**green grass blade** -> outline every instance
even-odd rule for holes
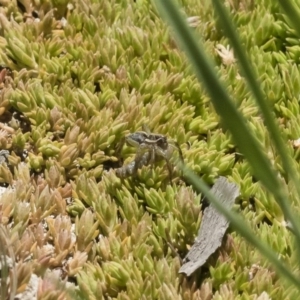
[[[288,17],[293,25],[298,34],[299,37],[300,35],[300,25],[299,27],[300,13],[299,9],[295,4],[295,3],[289,0],[278,0],[278,1]]]
[[[293,274],[287,266],[283,264],[283,262],[278,259],[278,255],[265,243],[256,237],[254,233],[242,218],[236,213],[232,211],[220,204],[217,198],[210,192],[210,188],[196,175],[190,170],[184,167],[185,176],[190,182],[199,192],[203,192],[209,200],[219,212],[223,214],[230,222],[232,227],[239,233],[250,243],[258,249],[272,264],[276,268],[277,272],[283,276],[293,284],[300,290],[300,279]]]
[[[267,158],[263,153],[260,146],[257,141],[250,132],[250,130],[247,126],[244,119],[234,106],[233,102],[222,84],[219,80],[214,69],[214,67],[211,61],[204,52],[203,47],[200,46],[200,42],[196,40],[195,36],[188,27],[187,23],[182,18],[177,8],[173,3],[173,1],[168,0],[166,1],[155,1],[160,10],[172,26],[179,41],[187,54],[199,80],[205,85],[217,112],[222,118],[223,122],[233,135],[242,151],[249,159],[257,177],[264,179],[264,184],[270,188],[273,188],[273,183],[277,181],[276,173],[272,169]],[[268,173],[270,179],[265,179],[264,173]]]
[[[229,39],[234,50],[235,55],[242,71],[243,75],[247,81],[249,87],[256,100],[256,102],[259,107],[264,119],[264,122],[271,136],[282,162],[284,171],[288,174],[296,189],[299,197],[300,197],[300,192],[299,177],[293,163],[288,150],[281,136],[280,130],[276,123],[272,114],[272,110],[261,89],[257,81],[256,76],[246,55],[228,12],[223,3],[219,0],[212,0],[216,11],[219,17],[219,21],[225,33]],[[289,213],[290,209],[290,203],[286,199],[288,198],[282,198],[278,197],[274,194],[286,217],[289,216],[288,218],[292,225],[297,228],[297,235],[299,244],[300,246],[300,232],[298,223],[293,215]],[[268,174],[264,175],[268,177]]]
[[[172,0],[159,1],[157,0],[155,2],[162,15],[171,25],[182,47],[185,51],[192,65],[199,80],[204,84],[217,112],[221,116],[222,121],[232,134],[240,150],[249,162],[255,175],[274,195],[284,214],[286,219],[290,221],[292,225],[296,228],[295,233],[300,245],[300,229],[297,225],[287,201],[288,197],[285,187],[281,183],[260,145],[251,133],[244,119],[234,105],[231,98],[217,76],[212,62],[207,56],[201,43],[190,29],[180,13],[178,8]]]

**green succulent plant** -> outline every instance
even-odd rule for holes
[[[292,183],[299,168],[299,67],[300,48],[294,13],[284,1],[225,0],[243,49],[252,66],[251,73],[243,68],[242,58],[226,25],[220,23],[219,1],[180,0],[182,17],[188,22],[182,27],[169,28],[159,16],[163,5],[172,5],[171,0],[161,3],[144,0],[37,1],[33,0],[8,1],[2,0],[0,10],[0,242],[0,246],[1,298],[25,297],[29,290],[39,299],[297,299],[299,292],[294,280],[299,270],[298,255],[299,231],[289,211],[299,215],[298,186]],[[188,278],[178,273],[183,259],[193,244],[200,226],[205,202],[195,183],[190,186],[188,170],[182,175],[175,158],[170,159],[176,173],[171,184],[164,159],[137,169],[137,175],[124,178],[116,177],[116,169],[134,161],[137,149],[125,145],[120,153],[118,147],[125,136],[140,130],[145,123],[151,130],[177,142],[182,150],[185,166],[211,186],[221,174],[241,188],[234,209],[242,218],[234,219],[222,247],[207,261],[203,268]],[[191,64],[175,35],[189,26],[214,64],[212,78],[206,68],[199,68],[200,56]],[[232,100],[230,106],[224,97],[214,97],[204,81],[219,77]],[[254,74],[266,99],[270,115],[266,114],[262,103],[256,104],[258,93],[249,73]],[[253,236],[237,234],[241,230],[235,220],[246,219]],[[223,116],[234,107],[243,117],[240,126],[232,115]],[[273,256],[269,256],[255,239],[264,241],[272,251]],[[238,135],[245,123],[253,137]],[[285,149],[279,145],[274,132],[285,140]],[[273,132],[270,116],[278,123],[279,130]],[[254,143],[263,150],[264,160],[253,147]],[[199,82],[200,73],[193,74],[196,66],[204,78]],[[219,86],[214,83],[210,90],[217,93]],[[282,271],[289,280],[282,281]],[[280,186],[285,188],[286,194],[281,194]],[[280,269],[283,263],[289,268]],[[299,2],[292,4],[299,9]],[[192,45],[184,44],[185,50]]]

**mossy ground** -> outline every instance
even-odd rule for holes
[[[0,62],[4,66],[0,74],[0,145],[4,162],[0,166],[0,177],[3,193],[0,199],[1,249],[3,257],[12,258],[17,264],[11,268],[11,282],[17,279],[16,293],[22,293],[35,273],[38,281],[38,299],[72,299],[76,295],[82,299],[297,299],[297,289],[288,286],[277,276],[268,261],[231,229],[221,249],[215,253],[201,270],[189,278],[178,274],[181,262],[194,240],[201,222],[201,197],[177,174],[170,185],[165,161],[142,168],[134,178],[119,179],[114,173],[121,160],[116,151],[119,143],[126,134],[139,130],[146,123],[152,132],[163,134],[181,144],[186,164],[211,185],[220,174],[236,183],[241,191],[235,209],[248,220],[257,237],[267,241],[283,260],[294,267],[294,243],[291,234],[284,225],[282,212],[272,197],[251,175],[248,164],[238,152],[228,132],[223,127],[201,85],[197,81],[186,59],[150,1],[114,0],[41,1],[29,0],[12,1],[0,0]],[[299,151],[295,142],[300,136],[299,91],[299,74],[300,48],[297,36],[274,1],[227,0],[235,24],[264,91],[272,105],[284,136],[291,141],[289,147],[298,167]],[[281,169],[260,115],[213,13],[210,1],[181,0],[187,17],[194,17],[192,24],[216,64],[216,71],[225,83],[233,98],[276,167]],[[133,159],[136,149],[125,146],[121,154],[126,163]],[[296,203],[291,189],[291,204]]]

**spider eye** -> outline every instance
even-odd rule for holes
[[[157,140],[157,144],[160,148],[165,149],[169,148],[168,147],[167,137],[166,139],[166,137],[162,137]]]

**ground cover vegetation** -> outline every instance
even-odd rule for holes
[[[278,256],[295,274],[299,273],[294,237],[274,196],[262,186],[252,174],[249,164],[239,150],[214,108],[210,98],[194,74],[189,62],[151,1],[107,0],[42,1],[32,0],[0,0],[0,183],[0,235],[1,299],[13,299],[16,294],[21,299],[167,299],[296,299],[300,292],[295,285],[290,285],[278,275],[270,262],[231,227],[221,247],[202,268],[188,278],[178,273],[183,259],[193,244],[201,223],[203,208],[207,204],[175,166],[176,154],[171,158],[174,168],[171,179],[164,159],[140,167],[135,176],[117,176],[116,170],[133,161],[138,149],[125,144],[120,151],[119,145],[124,137],[138,131],[146,124],[151,132],[165,136],[179,144],[185,164],[211,186],[220,175],[239,185],[240,193],[233,208],[248,222],[256,237],[268,243]],[[229,0],[224,2],[231,13],[235,26],[280,128],[295,166],[299,170],[300,143],[299,110],[300,76],[299,72],[300,48],[296,32],[275,0]],[[216,64],[215,71],[222,81],[282,180],[289,185],[289,202],[294,212],[299,214],[299,201],[272,143],[260,112],[241,72],[222,27],[216,20],[211,1],[185,0],[180,2],[189,25],[202,41],[206,51]]]

